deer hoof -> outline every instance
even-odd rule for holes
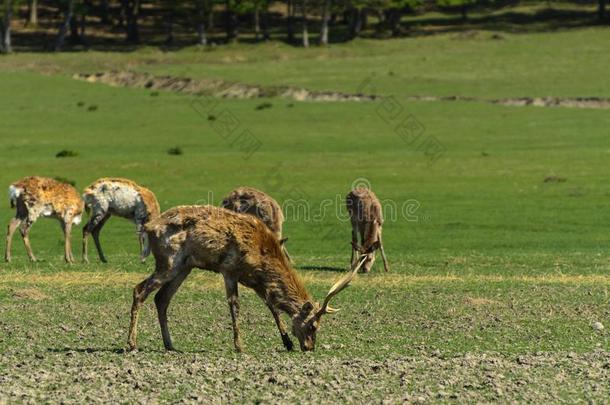
[[[282,337],[283,344],[287,351],[292,351],[293,349],[293,343],[287,334],[283,334]]]

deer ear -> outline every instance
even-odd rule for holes
[[[369,251],[370,252],[374,251],[375,250],[379,249],[380,245],[380,241],[378,240],[377,240],[370,246]]]
[[[310,313],[313,309],[314,307],[312,303],[308,301],[304,303],[301,309],[301,313],[302,315],[306,315]]]
[[[288,238],[284,238],[280,240],[280,245],[282,246],[287,242]]]

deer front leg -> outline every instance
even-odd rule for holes
[[[351,247],[352,247],[351,251],[351,255],[350,264],[353,266],[357,256],[359,252],[355,249],[358,244],[358,237],[356,229],[353,225],[352,230],[352,242]]]
[[[232,319],[233,336],[234,344],[235,348],[238,353],[243,351],[241,340],[239,334],[239,328],[238,319],[239,311],[238,290],[238,286],[237,281],[229,278],[225,275],[225,285],[226,293]]]
[[[284,347],[289,351],[293,351],[293,344],[288,334],[287,333],[286,328],[278,312],[270,305],[268,305],[268,309],[269,308],[273,316],[281,336]]]
[[[64,234],[64,255],[66,263],[75,263],[72,255],[71,240],[72,218],[68,216],[65,220],[61,220],[61,224],[62,230]]]
[[[20,231],[28,256],[32,262],[36,262],[36,258],[33,253],[29,238],[29,232],[31,228],[32,224],[29,219],[27,220],[21,224]]]
[[[8,226],[7,231],[6,242],[5,259],[6,263],[11,261],[12,240],[14,233],[21,223],[21,219],[17,218],[12,218]]]
[[[129,348],[132,351],[137,349],[136,338],[137,340],[137,327],[139,312],[142,305],[150,293],[151,293],[162,285],[163,281],[156,272],[155,273],[140,283],[134,288],[133,297],[133,301],[131,311],[131,317],[128,342]]]
[[[181,271],[180,271],[174,279],[164,285],[155,296],[155,301],[164,345],[166,349],[171,351],[175,350],[173,346],[167,323],[167,309],[172,298],[180,286],[190,273],[192,269],[186,269]]]
[[[385,272],[388,272],[389,268],[388,262],[386,257],[382,241],[381,237],[381,233],[379,233],[378,238],[379,242],[379,246],[383,262]]]
[[[144,231],[142,222],[137,222],[136,227],[136,232],[138,236],[139,245],[140,249],[140,259],[141,263],[144,263],[149,253],[149,249],[147,237],[146,233]]]

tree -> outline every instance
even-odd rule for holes
[[[301,0],[301,4],[302,24],[302,43],[305,48],[309,47],[309,38],[307,20],[307,0]]]
[[[604,21],[606,17],[606,0],[598,0],[598,18],[600,21]]]
[[[130,43],[137,43],[140,41],[139,30],[139,19],[141,4],[141,0],[121,0],[122,10],[122,14],[124,17],[126,24],[125,28],[126,30],[126,41]]]
[[[11,23],[13,12],[13,0],[4,0],[3,4],[4,3],[2,19],[0,21],[0,53],[12,53],[11,28]]]
[[[461,15],[463,20],[466,20],[468,17],[467,13],[469,8],[470,8],[477,3],[477,0],[437,0],[437,4],[442,7],[453,9],[459,9]]]
[[[28,24],[32,26],[37,26],[38,24],[38,0],[30,0],[28,4],[29,13]]]
[[[323,0],[321,20],[321,28],[320,35],[319,44],[323,46],[328,45],[329,31],[330,9],[332,4],[332,0]]]

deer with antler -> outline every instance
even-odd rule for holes
[[[11,262],[12,241],[15,230],[19,228],[28,255],[31,261],[36,261],[29,239],[29,234],[31,227],[39,217],[52,217],[59,220],[64,234],[64,252],[65,262],[74,263],[71,246],[71,230],[73,225],[78,225],[81,221],[84,205],[77,190],[71,185],[49,178],[33,176],[24,178],[9,185],[9,197],[11,208],[16,208],[16,215],[10,222],[7,229],[5,260]]]
[[[291,259],[285,247],[287,239],[282,237],[282,230],[284,218],[281,206],[271,197],[262,191],[249,187],[238,187],[227,196],[223,200],[221,204],[222,207],[233,211],[252,215],[264,222],[280,241],[283,251],[291,262]]]
[[[357,261],[360,255],[364,255],[366,259],[362,267],[363,271],[367,273],[371,270],[376,258],[376,250],[380,250],[382,257],[385,271],[388,272],[388,264],[383,245],[382,238],[382,232],[383,218],[381,205],[376,195],[370,190],[366,188],[356,188],[348,193],[346,197],[346,203],[352,226],[352,250],[351,261],[352,265]],[[360,236],[360,244],[358,241],[358,236]]]
[[[142,226],[147,222],[160,214],[160,208],[156,197],[152,191],[130,180],[122,178],[102,178],[95,181],[84,190],[83,197],[87,209],[90,213],[90,218],[83,230],[83,245],[82,249],[83,261],[88,262],[88,236],[92,235],[100,260],[104,263],[108,262],[103,252],[99,237],[101,230],[108,219],[113,215],[132,220],[136,225],[136,230],[140,247],[140,259],[142,263],[149,254],[148,242]]]
[[[238,320],[239,307],[238,294],[238,284],[243,285],[254,290],[265,303],[273,315],[286,350],[292,350],[293,344],[280,317],[281,312],[288,314],[292,321],[292,332],[298,340],[303,351],[315,350],[316,336],[322,316],[336,311],[329,306],[329,302],[352,281],[364,259],[332,287],[321,305],[313,299],[283,253],[279,241],[263,222],[254,217],[211,206],[181,206],[170,209],[148,223],[145,227],[156,263],[155,272],[134,288],[128,344],[131,350],[136,350],[137,325],[139,310],[149,294],[158,289],[154,299],[164,345],[167,350],[174,350],[167,323],[167,310],[171,299],[193,268],[205,269],[220,273],[223,278],[232,321],[234,346],[237,351],[242,351]]]

